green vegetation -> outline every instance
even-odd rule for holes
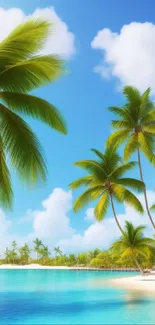
[[[52,28],[51,23],[40,19],[25,22],[14,29],[7,38],[0,43],[0,86],[1,90],[0,95],[1,126],[0,145],[0,176],[1,180],[0,193],[0,204],[6,208],[11,207],[12,204],[13,194],[11,179],[8,163],[16,169],[20,178],[28,183],[34,183],[40,179],[45,181],[47,172],[46,165],[41,145],[39,141],[28,124],[24,121],[23,116],[37,119],[45,123],[50,127],[66,135],[66,127],[61,115],[55,106],[45,100],[28,93],[54,80],[61,75],[64,70],[64,63],[59,59],[51,55],[38,55],[40,52]]]
[[[13,240],[11,249],[6,248],[4,255],[4,259],[0,261],[0,264],[4,263],[9,264],[17,264],[22,265],[26,264],[37,263],[41,265],[54,266],[84,266],[96,268],[111,269],[130,268],[139,269],[142,273],[144,268],[150,268],[155,265],[155,241],[149,238],[145,238],[143,234],[145,227],[141,226],[136,228],[130,223],[126,221],[126,226],[120,239],[113,243],[109,250],[103,250],[95,249],[91,251],[86,252],[82,252],[78,254],[71,254],[69,255],[63,254],[59,247],[54,248],[52,251],[58,253],[51,257],[48,247],[43,244],[42,241],[36,238],[33,249],[30,249],[26,243],[22,247],[18,247],[17,243]],[[37,258],[33,258],[36,253],[37,251]],[[56,251],[56,248],[60,250]]]

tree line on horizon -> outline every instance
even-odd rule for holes
[[[15,168],[20,179],[29,184],[33,184],[40,180],[46,181],[47,171],[46,162],[40,142],[28,124],[22,116],[37,119],[59,132],[66,134],[67,130],[65,123],[60,113],[55,106],[45,100],[31,94],[32,91],[51,82],[65,72],[65,63],[59,58],[52,55],[44,55],[40,54],[51,30],[52,26],[50,22],[40,19],[34,19],[25,22],[14,29],[0,44],[0,85],[1,89],[0,118],[1,123],[0,144],[0,178],[1,182],[0,191],[0,203],[5,208],[12,207],[13,195],[10,168]],[[140,155],[145,155],[151,165],[155,166],[155,108],[150,96],[150,87],[142,94],[135,88],[131,86],[124,86],[123,93],[126,98],[126,103],[121,107],[110,107],[109,111],[118,117],[110,122],[115,130],[108,138],[103,153],[96,149],[92,149],[95,156],[94,160],[82,160],[75,163],[75,165],[85,170],[87,175],[78,179],[69,185],[72,190],[83,186],[87,189],[78,197],[74,204],[74,211],[77,212],[91,202],[97,202],[94,211],[97,220],[102,221],[106,215],[109,207],[111,207],[115,221],[120,231],[121,239],[113,244],[112,249],[119,255],[133,260],[135,264],[142,271],[140,264],[141,256],[149,256],[154,248],[154,239],[146,238],[143,233],[144,226],[134,227],[131,222],[126,221],[125,227],[122,227],[121,223],[117,216],[115,202],[121,204],[125,203],[131,206],[140,213],[144,213],[144,209],[135,192],[144,193],[145,207],[151,225],[155,230],[155,222],[151,214],[155,209],[155,203],[151,208],[148,203],[146,185],[143,174],[143,168]],[[125,176],[137,166],[139,170],[139,179]],[[28,245],[24,245],[18,253],[22,256],[30,253]],[[129,161],[133,153],[137,153],[137,161]],[[124,146],[122,155],[118,154],[118,148]],[[42,247],[42,254],[47,253],[47,246]],[[11,252],[7,250],[7,256]],[[11,249],[15,251],[15,247]]]

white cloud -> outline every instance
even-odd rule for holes
[[[43,208],[42,210],[34,211],[33,214],[34,218],[33,225],[34,235],[37,237],[46,238],[50,238],[50,239],[53,243],[63,237],[65,238],[73,234],[73,230],[70,225],[70,220],[67,214],[71,209],[72,205],[72,195],[71,191],[67,192],[60,188],[55,188],[53,192],[51,193],[47,199],[42,202],[42,206]]]
[[[88,210],[87,208],[85,215],[84,220],[91,222],[95,222],[94,212],[94,208],[89,208]]]
[[[119,80],[122,85],[129,84],[137,87],[143,92],[147,87],[151,86],[153,95],[155,92],[155,77],[154,79],[155,71],[155,25],[147,22],[143,23],[133,22],[131,24],[125,25],[121,28],[120,33],[115,33],[110,30],[111,29],[105,28],[99,31],[93,40],[91,44],[92,48],[95,49],[101,50],[103,55],[102,62],[98,66],[94,68],[94,71],[100,74],[102,78],[107,79],[114,76]]]
[[[17,26],[24,21],[33,17],[39,17],[44,18],[52,22],[53,22],[53,32],[49,38],[47,42],[43,51],[44,54],[55,54],[60,56],[65,59],[70,59],[74,55],[76,51],[75,44],[75,37],[73,33],[69,30],[67,24],[59,17],[55,11],[54,7],[41,8],[37,8],[31,15],[27,16],[25,14],[21,9],[17,8],[13,8],[6,10],[0,7],[0,42]]]

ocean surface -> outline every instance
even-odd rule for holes
[[[133,273],[94,271],[49,270],[0,270],[0,324],[7,324],[11,325],[18,324],[72,324],[143,324],[155,324],[155,296],[148,295],[143,293],[138,293],[134,291],[128,291],[112,288],[109,284],[109,279],[116,277],[129,276]]]

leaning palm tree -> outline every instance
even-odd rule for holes
[[[87,204],[94,200],[99,199],[94,211],[96,219],[99,221],[103,220],[107,212],[109,205],[111,204],[112,209],[115,220],[121,232],[124,233],[117,218],[114,206],[114,198],[117,202],[124,203],[122,202],[129,204],[135,208],[138,212],[143,213],[143,208],[141,204],[137,198],[128,188],[135,190],[142,191],[144,186],[143,182],[136,179],[130,178],[124,178],[123,175],[128,171],[132,169],[136,164],[135,162],[122,163],[120,156],[116,153],[115,148],[107,147],[104,153],[102,153],[95,149],[91,149],[96,155],[98,159],[96,160],[84,160],[76,162],[74,165],[82,168],[86,170],[90,175],[78,179],[70,184],[70,189],[75,189],[83,185],[87,188],[85,192],[81,195],[77,199],[74,204],[74,211],[77,212]]]
[[[115,107],[109,107],[109,110],[114,113],[118,116],[118,120],[112,120],[112,126],[117,130],[108,138],[107,145],[112,145],[119,146],[125,142],[124,155],[125,160],[128,160],[134,152],[137,152],[138,161],[141,181],[144,182],[141,160],[141,151],[148,158],[150,162],[155,163],[154,148],[155,150],[155,110],[154,105],[151,101],[149,96],[150,94],[150,87],[141,95],[137,89],[130,86],[125,86],[123,92],[127,99],[127,103],[121,108]],[[155,224],[152,218],[149,207],[147,197],[146,186],[143,188],[147,213],[151,222],[153,227],[155,228]]]
[[[111,248],[111,252],[113,256],[120,256],[121,258],[122,259],[126,257],[131,257],[134,261],[141,274],[143,275],[143,270],[138,260],[137,255],[147,258],[150,256],[151,250],[155,248],[155,244],[154,240],[146,237],[144,237],[143,231],[144,231],[146,227],[142,226],[134,227],[132,223],[127,221],[126,221],[125,225],[125,229],[123,234],[121,238],[115,242],[113,244]]]
[[[62,256],[62,252],[60,248],[61,247],[54,247],[54,249],[56,256],[59,256],[57,255]]]
[[[40,177],[43,181],[46,177],[46,165],[41,146],[37,138],[28,124],[24,121],[23,116],[37,119],[54,129],[65,134],[66,130],[65,124],[59,112],[55,106],[45,100],[28,93],[52,81],[62,73],[63,69],[63,62],[59,59],[51,55],[43,55],[39,54],[43,46],[51,31],[51,23],[39,19],[27,21],[20,25],[5,39],[0,44],[0,178],[1,182],[0,191],[0,202],[4,207],[11,206],[13,194],[10,173],[8,165],[16,169],[20,177],[28,182],[36,182]]]

